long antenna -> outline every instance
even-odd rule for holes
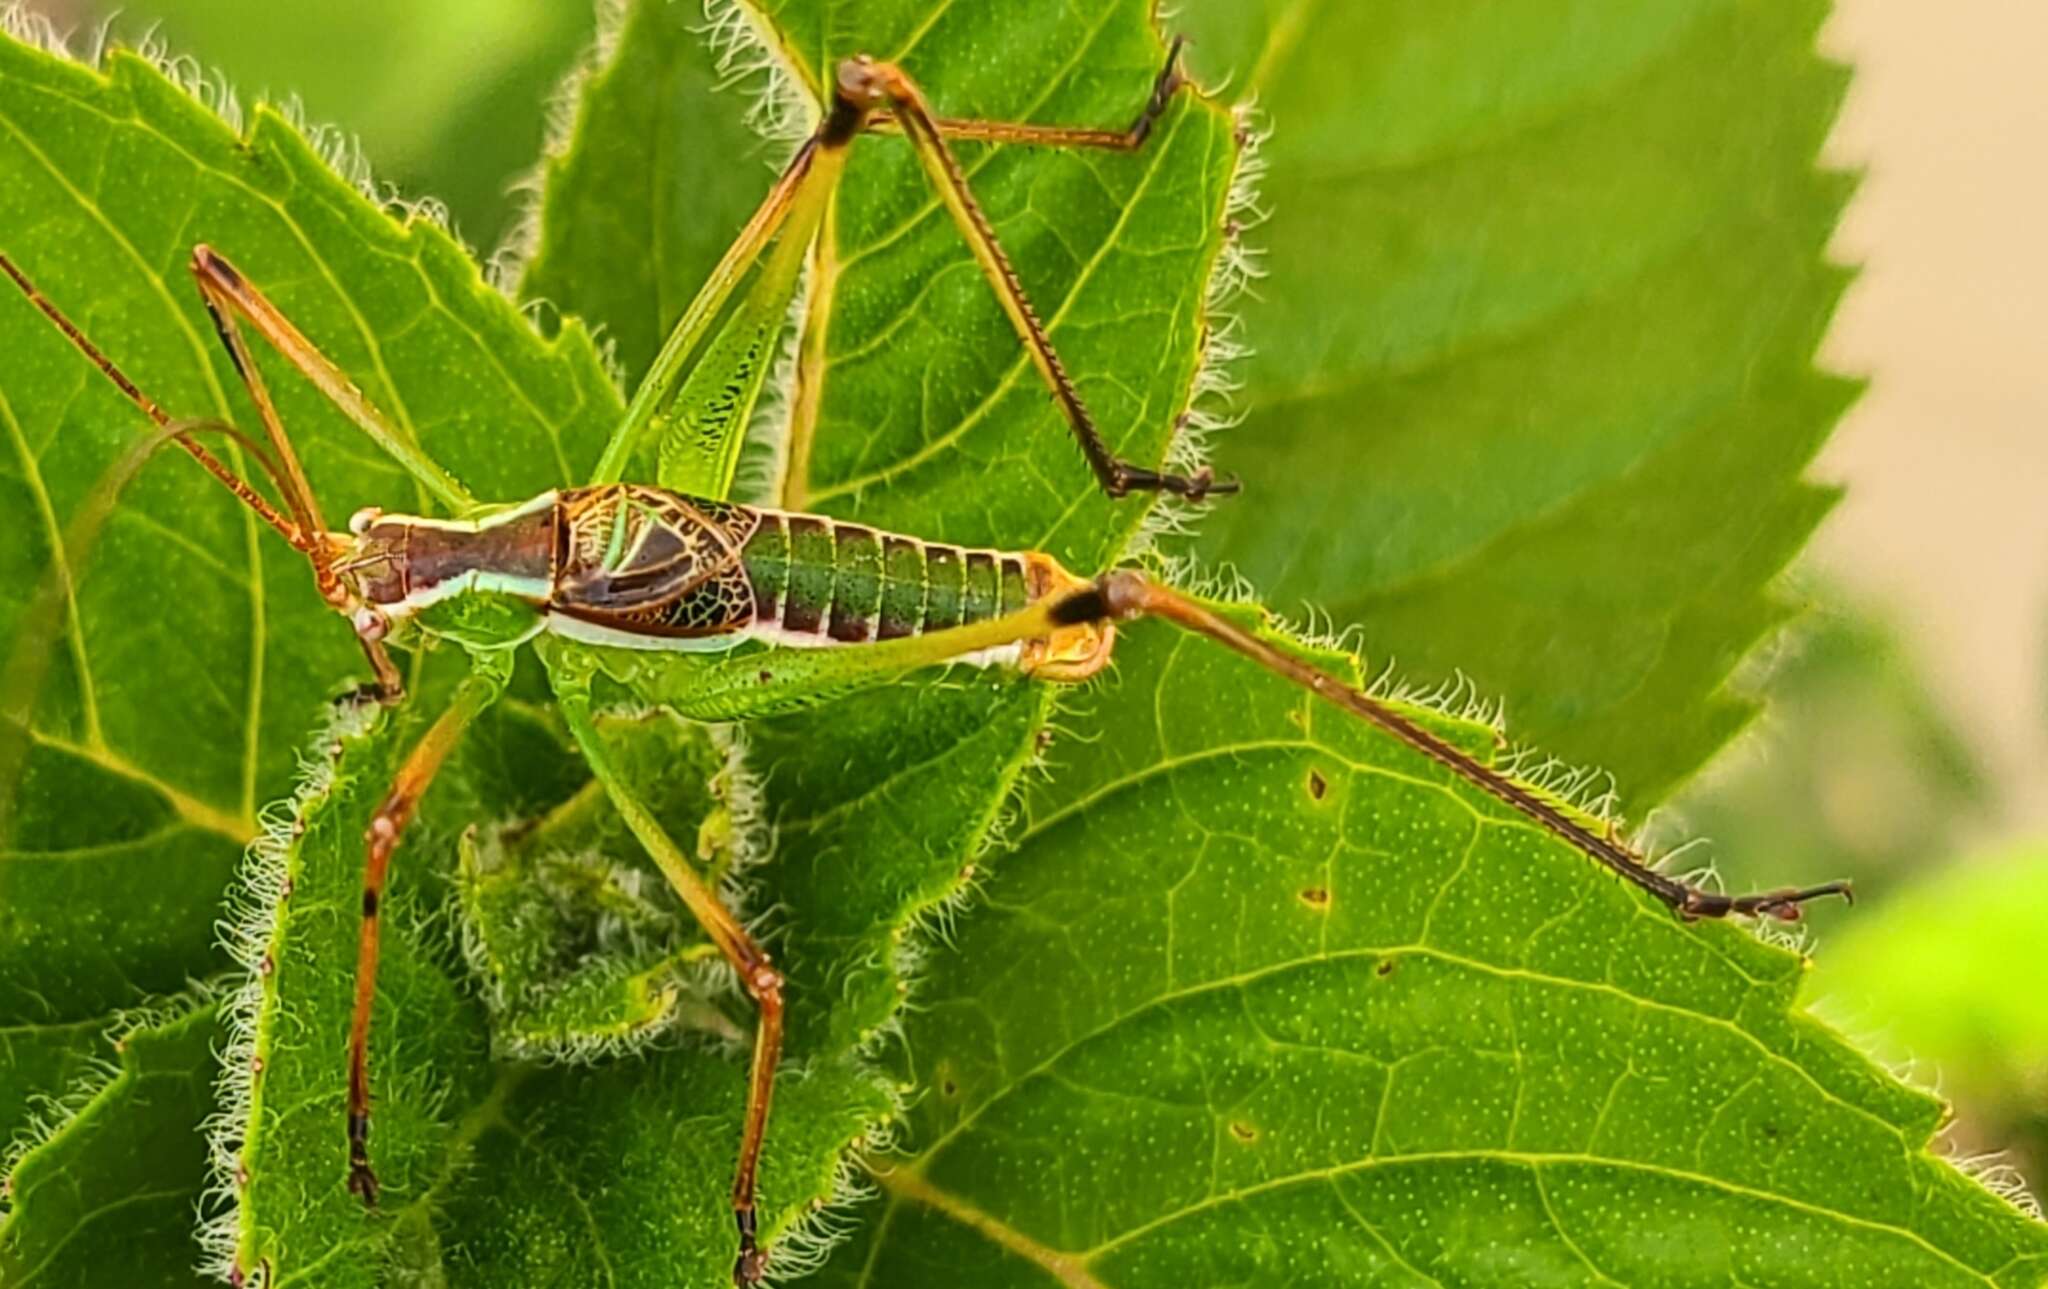
[[[237,441],[270,470],[271,466],[253,440],[226,423],[208,420],[171,420],[134,440],[72,511],[61,533],[52,533],[53,548],[40,584],[20,617],[11,648],[0,663],[0,847],[8,843],[17,805],[21,773],[25,762],[34,706],[54,652],[50,644],[73,609],[78,579],[103,528],[124,490],[165,442],[195,432],[221,433]]]
[[[1847,880],[1734,896],[1703,890],[1655,870],[1633,851],[1591,830],[1530,789],[1487,766],[1388,706],[1278,649],[1172,589],[1154,583],[1131,569],[1113,571],[1053,607],[1054,620],[1066,625],[1155,615],[1225,646],[1374,725],[1531,820],[1536,825],[1600,863],[1690,920],[1736,914],[1799,921],[1801,904],[1830,894],[1854,899]]]
[[[234,495],[297,550],[313,555],[324,536],[301,521],[289,520],[243,478],[193,438],[188,431],[198,423],[176,421],[119,369],[5,254],[0,254],[0,267],[34,306],[136,406]],[[296,518],[300,508],[292,491],[280,477],[275,464],[258,452],[258,461],[287,498]]]

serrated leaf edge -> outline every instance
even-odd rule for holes
[[[93,1102],[114,1087],[124,1072],[117,1055],[125,1041],[137,1032],[164,1027],[218,1000],[225,991],[224,980],[189,981],[186,990],[113,1011],[104,1020],[96,1036],[110,1049],[90,1056],[83,1071],[59,1094],[33,1096],[29,1102],[29,1117],[0,1151],[0,1187],[10,1186],[14,1176],[29,1157],[58,1139]],[[0,1191],[0,1233],[4,1231],[10,1213],[4,1206],[6,1195]]]
[[[375,180],[370,162],[356,135],[342,127],[309,119],[302,101],[294,95],[280,100],[258,99],[257,108],[273,110],[303,139],[323,164],[375,206],[404,220],[428,223],[461,244],[445,204],[433,197],[407,198]],[[192,56],[171,54],[168,43],[153,29],[126,51],[140,58],[239,136],[245,137],[253,119],[223,72],[210,68]],[[59,29],[50,18],[29,8],[24,0],[17,0],[0,10],[0,32],[36,49],[95,70],[102,69],[109,46],[111,22],[97,24],[83,53],[72,47],[73,37]]]
[[[242,980],[225,998],[221,1016],[226,1036],[215,1086],[215,1110],[201,1126],[208,1143],[209,1177],[199,1205],[200,1272],[225,1282],[238,1283],[237,1260],[243,1236],[240,1196],[249,1176],[241,1154],[250,1140],[261,1103],[261,1060],[267,1044],[261,1021],[274,1000],[275,978],[269,967],[282,929],[281,914],[292,887],[293,854],[309,811],[327,801],[336,787],[338,766],[348,745],[370,734],[384,714],[380,706],[345,702],[333,706],[301,757],[299,782],[292,795],[265,808],[259,816],[262,832],[246,851],[229,891],[225,912],[217,925],[221,946],[243,972]]]
[[[1209,465],[1211,440],[1241,423],[1245,414],[1234,398],[1244,385],[1238,370],[1256,353],[1233,306],[1265,273],[1262,248],[1247,242],[1247,234],[1267,218],[1262,185],[1270,165],[1262,150],[1274,131],[1271,122],[1254,101],[1229,107],[1237,149],[1223,208],[1223,235],[1205,281],[1200,354],[1174,430],[1168,440],[1165,467],[1171,472],[1193,476]],[[1141,561],[1160,549],[1162,539],[1191,537],[1205,507],[1171,494],[1158,494],[1117,559],[1121,562]],[[1189,90],[1220,106],[1220,94],[1192,86]]]
[[[814,129],[819,116],[815,95],[807,91],[797,63],[775,37],[773,25],[745,0],[701,0],[704,22],[696,30],[716,59],[722,88],[737,88],[748,102],[745,121],[763,140],[785,146],[770,154],[778,167]],[[523,281],[540,245],[545,191],[584,130],[582,104],[589,81],[605,72],[613,62],[634,0],[596,0],[596,33],[586,51],[551,94],[540,156],[510,187],[517,207],[504,236],[487,260],[487,279],[506,298],[520,300]]]

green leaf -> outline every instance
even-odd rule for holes
[[[475,760],[508,764],[505,728],[484,728],[430,797],[389,891],[372,1071],[378,1097],[374,1149],[386,1183],[386,1208],[367,1217],[341,1189],[340,1097],[364,818],[446,682],[420,673],[409,712],[313,752],[333,762],[333,784],[306,800],[281,878],[247,887],[275,924],[253,923],[254,1041],[229,1058],[260,1106],[246,1135],[230,1138],[238,1205],[221,1231],[235,1266],[349,1282],[389,1265],[487,1281],[606,1263],[665,1279],[716,1283],[730,1267],[729,1175],[741,1100],[742,1064],[686,1043],[634,1065],[533,1072],[493,1057],[495,1017],[471,991],[449,878],[462,825],[481,819],[541,818],[580,791],[546,756],[495,781]],[[115,60],[110,81],[11,49],[48,97],[89,123],[126,122],[140,183],[155,149],[198,159],[182,176],[208,208],[170,226],[150,283],[172,279],[182,226],[200,227],[320,343],[382,403],[484,496],[515,496],[568,477],[616,406],[579,328],[545,348],[508,318],[430,228],[394,235],[267,115],[243,148],[136,60]],[[775,760],[821,823],[778,811],[792,838],[760,880],[796,927],[777,947],[791,974],[793,1035],[763,1176],[765,1227],[776,1235],[841,1187],[834,1177],[845,1148],[887,1120],[894,1095],[863,1062],[897,1010],[910,919],[950,893],[1027,755],[1044,693],[1009,682],[901,694],[819,724],[762,731],[795,751]],[[1214,255],[1230,139],[1214,109],[1183,103],[1164,133],[1178,151],[1080,170],[1049,156],[1050,194],[1078,187],[1101,201],[1192,203],[1177,242],[1134,245],[1135,290],[1091,278],[1073,315],[1124,345],[1085,375],[1169,403],[1192,376],[1204,266]],[[65,265],[56,250],[68,208],[58,200],[34,206],[44,237],[9,250],[168,406],[202,411],[208,404],[175,388],[176,363],[139,363],[140,337],[204,337],[187,312],[142,311],[130,334],[103,324],[85,287],[118,264]],[[163,794],[253,834],[252,804],[282,789],[283,746],[196,711],[179,734],[240,755],[210,780],[196,757],[163,758]],[[292,562],[272,552],[264,633],[308,642],[306,668],[261,696],[309,712],[358,665]],[[292,377],[271,377],[329,510],[375,500],[404,506],[408,494]],[[61,379],[20,453],[24,492],[49,485],[37,446],[76,398],[110,429],[135,420],[24,307],[7,318]],[[114,543],[153,492],[164,501],[150,533],[181,533],[218,501],[190,467],[156,468],[125,498],[87,570],[86,587],[136,554]],[[1136,5],[1110,10],[1111,47],[1146,43],[1141,74],[1110,79],[1083,65],[1068,92],[1115,96],[1120,117],[1140,102],[1164,53]],[[1079,463],[1018,364],[982,382],[1013,405],[989,427],[1011,437],[1029,428],[1085,486]],[[259,535],[229,509],[219,517],[220,542],[157,552],[156,581],[183,556],[263,558]],[[616,1187],[623,1143],[689,1141],[663,1156],[640,1188]],[[1101,502],[1082,532],[1105,554],[1127,539],[1140,511]],[[25,173],[76,141],[82,167],[100,140],[22,128]],[[55,686],[38,713],[35,753],[42,757],[83,699]],[[956,232],[928,210],[910,241],[971,267]],[[1094,317],[1121,301],[1183,322],[1141,345],[1143,327]],[[540,1245],[519,1237],[554,1223],[565,1192],[600,1219]],[[185,351],[206,393],[221,398],[232,377],[196,342]],[[111,735],[66,741],[96,772],[115,764],[123,745]],[[137,639],[167,657],[189,651],[174,613]],[[920,755],[946,759],[943,776],[905,760],[904,721],[930,732]],[[1172,419],[1115,426],[1156,457]],[[174,699],[175,676],[131,699],[138,718]],[[236,237],[245,223],[284,247],[268,263]],[[464,416],[448,424],[418,412],[465,389]],[[438,331],[454,334],[397,362],[382,350]],[[77,201],[70,223],[105,223],[98,196]],[[110,611],[86,605],[84,656]],[[538,452],[510,435],[534,428],[562,439]],[[985,294],[961,314],[1004,325]],[[259,167],[294,198],[250,191]],[[930,199],[916,172],[898,166],[918,209]],[[295,282],[339,289],[345,281],[362,294],[331,301]],[[65,496],[45,523],[54,532],[79,503]],[[193,616],[218,621],[218,604],[195,595]],[[743,1015],[717,1018],[718,1033],[745,1032]],[[1018,206],[1029,174],[1013,170],[1007,183]],[[79,793],[34,818],[78,809]],[[480,378],[450,357],[493,364]],[[1084,276],[1055,261],[1050,281]]]
[[[113,38],[181,51],[204,51],[213,78],[242,95],[301,102],[310,122],[345,122],[367,156],[376,158],[378,177],[406,192],[431,192],[474,246],[490,247],[513,218],[507,188],[531,162],[545,130],[544,98],[590,34],[590,8],[569,3],[536,8],[517,0],[464,0],[431,6],[384,0],[288,11],[258,0],[145,0],[97,10],[108,15]]]
[[[673,1025],[688,965],[717,957],[669,895],[657,870],[591,781],[544,816],[465,830],[460,839],[460,885],[467,955],[481,976],[493,1016],[493,1042],[502,1054],[588,1060],[598,1051],[630,1049]],[[728,799],[736,790],[736,770],[710,729],[654,711],[599,717],[598,722],[639,796],[662,807],[662,824],[679,840],[695,838],[715,885],[727,879],[747,825],[737,822]],[[567,749],[558,745],[548,751],[566,760]]]
[[[641,2],[627,6],[615,29],[605,33],[580,74],[569,133],[542,162],[537,229],[517,284],[521,298],[546,302],[562,314],[598,322],[629,387],[636,384],[702,281],[765,194],[781,160],[745,122],[747,82],[723,86],[718,56],[706,41],[700,5]]]
[[[737,871],[790,979],[790,1043],[764,1158],[763,1221],[791,1274],[856,1145],[909,1119],[909,1157],[878,1169],[890,1197],[828,1274],[888,1283],[1092,1275],[1101,1283],[1326,1277],[1389,1255],[1465,1277],[1478,1240],[1498,1259],[1656,1282],[1779,1259],[1787,1275],[1878,1279],[1867,1259],[2039,1280],[2043,1234],[1923,1151],[1939,1109],[1787,1009],[1798,962],[1724,927],[1687,928],[1381,740],[1195,644],[1136,629],[1117,671],[1047,726],[1052,690],[983,673],[944,676],[748,729],[750,782],[779,841],[765,863],[729,871],[735,788],[712,791],[693,735],[613,719],[606,736],[639,771],[659,813],[714,874]],[[226,1055],[258,1106],[228,1132],[231,1261],[305,1283],[726,1283],[735,1238],[727,1205],[751,1011],[681,971],[702,947],[671,908],[632,902],[645,863],[600,810],[531,669],[478,725],[428,797],[387,889],[372,1068],[384,1206],[368,1214],[342,1190],[344,1061],[366,821],[410,742],[445,701],[451,661],[416,666],[410,707],[363,713],[310,750],[318,775],[281,839],[252,860],[246,1043]],[[238,141],[134,59],[101,76],[5,45],[0,61],[0,226],[14,255],[179,411],[219,409],[231,381],[188,302],[164,286],[192,237],[217,243],[482,496],[513,498],[579,475],[619,407],[579,323],[541,342],[438,232],[380,217],[268,116]],[[39,519],[32,553],[6,549],[0,634],[54,656],[33,724],[29,783],[1,880],[38,898],[7,909],[16,926],[65,928],[35,971],[81,975],[111,927],[17,881],[50,842],[76,888],[143,887],[160,845],[196,828],[225,855],[285,783],[297,725],[361,666],[304,575],[182,463],[151,468],[84,569],[77,639],[30,639],[21,612],[57,533],[137,419],[20,303],[0,307],[15,448],[7,503]],[[1097,496],[1002,317],[899,140],[862,143],[812,284],[785,497],[942,540],[1043,545],[1088,572],[1125,550],[1144,509]],[[973,181],[1113,444],[1157,461],[1193,384],[1235,149],[1224,113],[1185,96],[1135,156],[964,149]],[[1140,103],[1164,51],[1138,0],[1085,8],[778,5],[770,31],[806,85],[856,49],[903,59],[945,113],[1115,124]],[[603,197],[614,177],[686,173],[613,122],[654,119],[692,96],[640,97],[664,66],[701,87],[704,65],[643,7],[595,77],[554,169],[531,287],[549,280],[626,345],[650,345],[724,234],[702,231],[672,260],[631,239],[685,236],[660,179]],[[280,372],[276,384],[326,503],[420,504],[335,416]],[[990,900],[935,949],[921,931],[994,864]],[[750,158],[700,197],[729,220],[764,174]],[[215,962],[200,928],[164,929],[165,963]],[[135,666],[87,702],[80,678],[112,647]],[[675,1029],[650,1037],[647,999],[673,986]],[[61,1044],[26,1047],[41,1081],[69,1061]],[[590,1063],[531,1064],[533,1035]],[[220,576],[258,560],[260,599]],[[1024,775],[1051,728],[1050,784]],[[1011,846],[993,842],[1022,784]],[[1482,754],[1489,731],[1442,726]],[[1188,1209],[1198,1186],[1235,1201]]]
[[[0,838],[0,1140],[21,1138],[41,1103],[63,1098],[104,1054],[103,1034],[124,1012],[225,966],[213,947],[213,922],[244,837],[240,826],[147,776],[108,768],[105,756],[55,739],[30,747],[21,775],[11,838]]]
[[[906,1155],[874,1170],[886,1200],[821,1282],[864,1285],[926,1282],[935,1272],[976,1285],[1397,1284],[2038,1284],[2048,1272],[2048,1232],[1926,1152],[1943,1106],[1889,1078],[1792,1004],[1803,962],[1728,925],[1686,926],[1494,802],[1304,694],[1188,638],[1149,626],[1128,632],[1119,675],[1070,718],[976,909],[932,955],[904,1046],[925,1095],[909,1113]],[[1481,758],[1491,755],[1487,728],[1434,722]]]
[[[116,1066],[53,1134],[28,1151],[9,1171],[12,1210],[0,1232],[0,1280],[21,1288],[105,1284],[110,1249],[118,1248],[124,1284],[193,1285],[199,1252],[191,1225],[206,1167],[206,1144],[199,1125],[212,1111],[219,1004],[188,998],[126,1018],[95,1044],[97,1060]]]
[[[476,819],[514,819],[515,827],[550,832],[584,795],[580,773],[552,722],[518,701],[478,722],[405,838],[383,901],[379,992],[371,1039],[372,1157],[383,1191],[374,1214],[344,1189],[346,1143],[341,1116],[363,856],[362,828],[436,704],[424,697],[398,714],[348,713],[315,747],[332,764],[315,772],[295,814],[290,843],[247,888],[274,901],[247,922],[253,987],[246,1044],[229,1050],[230,1068],[247,1071],[250,1132],[235,1144],[236,1210],[223,1219],[217,1244],[235,1266],[322,1284],[372,1283],[383,1269],[480,1285],[575,1280],[598,1264],[631,1281],[719,1284],[731,1268],[731,1220],[725,1198],[739,1126],[741,1067],[696,1037],[618,1031],[573,979],[558,982],[554,1000],[586,1003],[549,1042],[534,1038],[535,1011],[503,998],[502,980],[486,970],[479,1000],[463,955],[503,963],[507,921],[485,914],[463,927],[449,911],[448,864],[456,836]],[[828,1193],[840,1154],[889,1103],[870,1075],[842,1069],[790,1072],[774,1124],[776,1151],[765,1171],[778,1193]],[[707,815],[706,777],[672,776],[659,807],[673,827]],[[594,867],[624,874],[638,858],[615,826],[586,850]],[[567,916],[553,928],[564,937],[547,947],[566,955],[598,928]],[[666,1017],[714,1024],[721,1040],[740,1030],[699,1003]],[[632,757],[644,732],[630,723],[618,732]],[[606,1060],[609,1049],[635,1052],[631,1061]],[[493,945],[463,942],[497,932]]]
[[[25,1035],[0,1083],[5,1131],[18,1129],[30,1094],[54,1095],[88,1038],[117,1011],[221,969],[213,925],[237,854],[256,833],[256,808],[284,792],[306,723],[323,698],[361,674],[361,656],[314,591],[305,568],[187,463],[154,463],[126,490],[93,551],[67,552],[75,584],[58,639],[28,631],[25,612],[55,563],[52,543],[138,432],[139,416],[12,290],[0,302],[0,345],[10,356],[0,403],[0,505],[23,521],[0,550],[0,634],[12,659],[48,653],[49,671],[35,701],[19,783],[9,782],[15,824],[0,853],[0,1022]],[[242,139],[144,60],[118,52],[99,73],[0,41],[0,245],[167,409],[254,423],[183,268],[201,235],[229,255],[438,457],[488,494],[515,495],[574,477],[620,406],[580,327],[542,346],[451,239],[426,222],[395,223],[372,207],[274,112],[260,108]],[[417,504],[417,493],[304,385],[273,371],[271,383],[330,518],[370,501]]]
[[[1243,504],[1217,508],[1194,547],[1207,562],[1233,562],[1279,607],[1308,602],[1358,632],[1368,656],[1427,686],[1461,675],[1505,705],[1512,734],[1573,762],[1609,770],[1632,810],[1651,808],[1755,713],[1755,699],[1726,685],[1732,668],[1789,607],[1766,589],[1833,499],[1800,476],[1857,387],[1813,370],[1812,354],[1847,278],[1823,253],[1852,183],[1815,167],[1847,78],[1812,50],[1825,0],[1658,0],[1599,13],[1573,2],[1336,4],[1195,0],[1181,9],[1196,67],[1257,106],[1273,126],[1262,193],[1265,278],[1239,308],[1248,345],[1243,425],[1217,441],[1218,468],[1246,480]]]

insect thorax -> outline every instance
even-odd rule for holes
[[[755,618],[755,596],[742,553],[761,521],[751,508],[638,485],[613,485],[562,492],[557,503],[555,564],[549,610],[609,631],[659,640],[728,637],[745,631]]]

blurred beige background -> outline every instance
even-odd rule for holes
[[[1817,536],[1809,558],[1899,623],[1938,698],[1983,755],[2001,803],[1981,826],[1995,835],[2048,835],[2048,404],[2048,241],[2043,238],[2048,129],[2048,7],[2037,0],[1966,0],[1941,6],[1901,0],[1839,0],[1824,46],[1857,68],[1831,157],[1868,173],[1835,243],[1839,259],[1863,266],[1822,355],[1830,367],[1872,377],[1871,389],[1837,432],[1816,473],[1849,484],[1849,494]]]

